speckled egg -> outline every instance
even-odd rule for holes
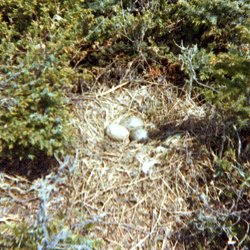
[[[129,132],[124,126],[117,124],[111,124],[106,127],[105,132],[108,137],[116,141],[124,141],[129,138]]]
[[[130,133],[130,140],[133,140],[139,142],[145,142],[149,140],[147,139],[149,139],[147,130],[146,130],[143,128],[137,128],[139,129],[132,130]]]
[[[128,131],[132,131],[136,129],[141,128],[144,126],[144,123],[142,119],[138,117],[134,116],[129,116],[131,117],[128,117],[124,119],[120,122],[120,126],[121,125],[127,128]]]

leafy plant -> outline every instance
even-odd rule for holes
[[[61,154],[67,146],[67,138],[69,131],[67,124],[69,121],[69,117],[64,96],[60,90],[63,89],[64,79],[64,73],[58,69],[58,62],[53,55],[37,54],[33,50],[30,54],[29,51],[23,58],[19,56],[17,65],[7,65],[0,67],[4,75],[2,79],[0,122],[0,133],[1,155],[3,158],[10,157],[22,159],[34,158],[38,152],[43,152],[49,156],[56,152]]]
[[[223,53],[219,54],[216,58],[216,63],[212,66],[214,70],[211,76],[214,80],[210,84],[219,91],[215,94],[212,92],[206,92],[207,99],[211,99],[221,112],[226,119],[235,124],[239,125],[239,127],[245,127],[250,125],[250,105],[249,101],[250,95],[250,75],[249,71],[250,63],[250,59],[246,56],[240,55],[237,50],[234,51],[230,51],[227,53]]]
[[[65,20],[57,14],[58,9],[62,3],[59,1],[53,4],[49,1],[42,3],[10,0],[0,2],[1,13],[0,18],[1,26],[0,30],[1,36],[0,53],[1,57],[0,62],[0,66],[1,90],[0,95],[1,99],[0,120],[1,127],[0,132],[0,152],[1,158],[17,159],[21,160],[32,159],[39,155],[50,156],[56,153],[61,154],[68,150],[70,146],[69,137],[71,137],[70,120],[69,110],[66,97],[66,93],[70,90],[74,72],[70,65],[67,46],[72,45],[72,40],[76,38],[79,33],[74,28],[72,32],[65,32],[65,25],[70,29],[79,22],[68,23],[66,19],[70,17],[65,12]],[[74,3],[73,6],[69,11],[76,11]]]

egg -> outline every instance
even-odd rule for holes
[[[143,120],[138,117],[134,116],[129,116],[131,117],[128,117],[124,119],[120,122],[120,125],[124,126],[128,131],[132,131],[136,129],[141,128],[145,125],[144,124]]]
[[[132,130],[130,133],[130,140],[133,140],[139,142],[145,142],[149,140],[147,139],[149,139],[147,130],[146,130],[143,128],[137,128],[139,129]]]
[[[116,141],[124,141],[128,139],[129,137],[129,131],[123,126],[119,124],[111,124],[107,126],[105,131],[107,136],[112,139]]]

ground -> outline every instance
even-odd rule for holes
[[[78,154],[74,171],[64,173],[65,182],[61,184],[57,192],[52,193],[48,207],[49,214],[52,218],[60,213],[64,214],[65,223],[72,226],[90,218],[96,218],[96,222],[87,233],[90,238],[97,239],[102,242],[101,249],[185,249],[185,246],[173,240],[173,234],[185,227],[187,220],[191,220],[198,211],[200,203],[205,203],[209,196],[218,194],[212,183],[213,167],[213,160],[208,148],[216,135],[214,115],[210,107],[197,102],[184,95],[178,96],[175,85],[165,82],[159,82],[155,81],[150,84],[123,84],[112,88],[98,86],[90,91],[81,95],[76,95],[71,99],[74,115],[72,125],[78,130],[76,146]],[[1,223],[9,221],[35,220],[37,215],[38,203],[34,190],[29,190],[34,181],[30,181],[24,178],[1,174],[1,181],[6,184],[1,186],[1,196],[4,206],[1,206]],[[150,140],[146,143],[140,143],[133,141],[116,142],[109,139],[105,134],[105,127],[112,122],[118,122],[129,115],[136,115],[144,120],[146,128],[149,132]]]

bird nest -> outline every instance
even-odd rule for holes
[[[90,217],[94,217],[101,213],[106,215],[100,223],[93,228],[92,232],[93,236],[104,241],[103,249],[174,249],[173,242],[171,238],[176,229],[184,226],[187,220],[191,219],[195,211],[189,209],[191,199],[199,203],[199,196],[205,193],[209,181],[207,176],[212,173],[212,164],[205,144],[215,135],[213,117],[208,117],[206,107],[198,105],[189,98],[178,97],[175,87],[165,84],[152,83],[145,85],[119,86],[112,89],[99,88],[97,92],[84,94],[82,99],[75,99],[75,112],[76,118],[73,123],[79,132],[78,141],[80,155],[78,173],[73,176],[71,180],[74,190],[71,194],[74,199],[71,204],[75,207],[80,207],[87,212]],[[149,132],[150,140],[146,143],[140,143],[132,141],[116,142],[109,139],[104,132],[107,125],[114,122],[118,122],[125,117],[135,115],[143,119]]]
[[[216,121],[208,108],[203,105],[199,105],[189,98],[184,96],[178,96],[178,91],[172,84],[151,82],[146,84],[138,83],[131,84],[125,83],[109,89],[104,86],[95,88],[81,96],[72,97],[74,117],[71,124],[77,129],[76,144],[78,156],[74,163],[74,171],[66,171],[63,175],[63,183],[57,177],[58,188],[51,191],[48,206],[48,216],[53,217],[64,214],[64,223],[74,230],[82,233],[95,240],[101,239],[101,249],[183,249],[174,236],[176,232],[184,228],[197,212],[207,196],[213,170],[213,163],[208,148],[216,133]],[[6,175],[2,175],[1,194],[2,202],[0,223],[6,223],[10,220],[17,222],[25,218],[30,224],[35,223],[39,198],[36,190],[31,188],[35,184],[21,178],[20,183]],[[149,139],[145,144],[134,141],[125,141],[121,142],[113,141],[105,135],[105,127],[111,123],[120,121],[124,118],[133,115],[140,117],[145,122],[145,127],[149,133]],[[74,227],[83,221],[88,219],[94,226],[89,229]],[[210,186],[210,196],[216,196],[218,190]],[[24,182],[22,190],[13,188]],[[62,167],[64,162],[59,162]]]

